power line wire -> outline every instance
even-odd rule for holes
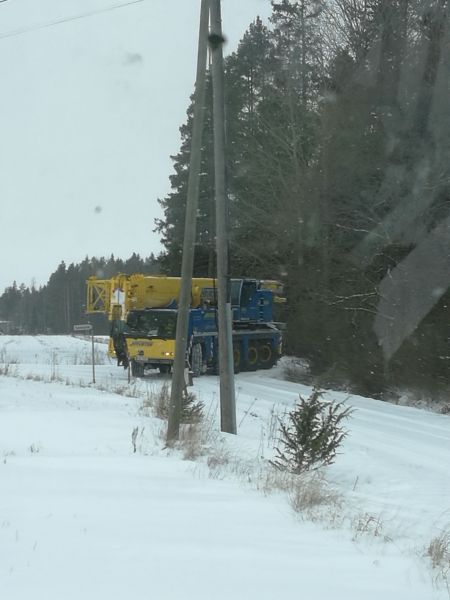
[[[17,36],[22,34],[57,25],[71,21],[89,17],[132,5],[144,2],[146,0],[129,0],[129,1],[114,5],[104,8],[83,13],[69,17],[60,18],[46,23],[22,28],[3,33],[0,33],[0,39]],[[4,2],[7,0],[0,0],[0,2]]]

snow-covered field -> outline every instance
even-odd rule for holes
[[[147,398],[157,393],[167,379],[155,373],[144,380],[131,380],[106,357],[106,344],[96,343],[96,385],[91,385],[90,341],[64,336],[0,336],[0,494],[0,598],[7,600],[105,599],[206,600],[220,599],[277,600],[281,597],[310,600],[440,600],[450,597],[440,570],[433,570],[426,549],[450,525],[450,417],[354,396],[346,401],[357,409],[346,425],[350,432],[334,465],[326,469],[325,477],[338,499],[305,513],[295,513],[285,492],[262,493],[264,460],[271,457],[275,418],[293,406],[299,394],[309,395],[309,387],[283,381],[278,367],[268,372],[240,373],[236,378],[238,436],[219,435],[210,443],[230,460],[217,471],[208,467],[206,455],[195,461],[184,460],[182,450],[164,449],[164,422],[140,408]],[[195,380],[194,392],[205,405],[211,429],[217,429],[218,378],[207,376]],[[137,426],[137,453],[133,453],[132,432]],[[343,400],[344,394],[328,392],[328,399]]]

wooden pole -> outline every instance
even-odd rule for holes
[[[211,29],[209,39],[212,56],[213,106],[214,152],[216,220],[217,268],[219,345],[220,404],[221,408],[221,431],[236,434],[236,420],[233,355],[231,298],[228,253],[228,205],[226,192],[225,171],[225,124],[224,101],[223,66],[223,41],[221,18],[221,5],[220,0],[210,0],[210,11]]]
[[[201,5],[199,34],[197,67],[194,102],[193,126],[191,148],[183,248],[180,295],[178,304],[175,355],[173,369],[167,436],[166,443],[169,445],[179,438],[179,432],[183,391],[185,386],[185,367],[190,306],[191,302],[192,279],[196,233],[196,226],[201,160],[201,149],[204,115],[208,30],[209,11],[208,0],[202,0]]]

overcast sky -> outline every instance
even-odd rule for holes
[[[152,232],[155,217],[162,216],[156,200],[167,195],[172,165],[170,156],[179,150],[179,127],[184,121],[195,78],[200,0],[150,0],[94,15],[28,31],[27,29],[120,4],[127,0],[7,0],[0,4],[0,68],[2,87],[0,95],[0,145],[1,251],[0,292],[13,282],[43,285],[62,260],[68,264],[81,261],[86,255],[128,257],[135,251],[143,256],[161,251],[158,236]],[[223,29],[229,40],[224,52],[233,51],[249,24],[259,14],[266,22],[270,12],[270,0],[222,0]]]

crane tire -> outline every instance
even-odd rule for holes
[[[143,377],[144,375],[144,366],[133,359],[131,362],[131,374],[135,377]]]
[[[197,377],[202,374],[203,360],[203,354],[202,347],[200,343],[196,343],[192,345],[191,358],[191,369],[193,377]]]
[[[258,367],[258,347],[254,344],[249,344],[246,355],[245,366],[247,371],[255,371]]]
[[[274,364],[274,355],[272,345],[268,342],[261,342],[258,347],[258,367],[262,369],[270,369]]]
[[[239,373],[241,369],[241,351],[240,344],[237,344],[233,346],[233,355],[234,373]]]

